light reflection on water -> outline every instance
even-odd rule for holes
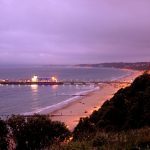
[[[52,85],[52,89],[55,90],[57,90],[58,86],[59,85]]]
[[[31,107],[32,111],[34,111],[38,109],[39,107],[39,103],[38,90],[38,85],[31,85],[32,94],[32,98]]]
[[[31,89],[33,93],[37,93],[38,91],[38,85],[31,85]]]

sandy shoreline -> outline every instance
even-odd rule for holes
[[[73,102],[58,110],[51,113],[49,114],[53,117],[50,118],[54,121],[59,121],[63,122],[67,125],[70,130],[73,130],[79,121],[80,118],[83,117],[89,116],[94,110],[98,110],[106,100],[108,100],[121,88],[123,88],[129,85],[130,84],[124,83],[113,83],[109,84],[105,84],[99,85],[100,87],[100,89],[90,93],[85,96],[83,96],[77,100]],[[130,82],[143,73],[143,71],[131,71],[133,72],[129,75],[125,77],[119,79],[119,81],[125,81]]]

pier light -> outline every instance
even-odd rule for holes
[[[58,79],[57,78],[53,76],[54,77],[51,77],[52,82],[58,82]]]
[[[38,85],[34,84],[36,85],[31,85],[31,88],[33,93],[37,93],[38,91]]]
[[[31,80],[33,82],[38,82],[38,76],[33,76]]]

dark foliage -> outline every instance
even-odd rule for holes
[[[6,150],[8,147],[8,137],[7,139],[8,133],[8,129],[6,123],[2,120],[0,118],[0,150]]]
[[[16,146],[16,150],[36,150],[49,146],[55,142],[60,142],[65,140],[65,138],[68,138],[70,134],[69,130],[66,127],[63,123],[57,122],[52,122],[48,117],[48,116],[39,115],[36,115],[28,117],[22,116],[12,116],[8,121],[8,125],[10,126],[12,133]]]
[[[92,142],[92,146],[95,147],[101,147],[106,144],[107,144],[107,139],[105,139],[105,138],[100,136],[96,136],[93,140]]]
[[[91,126],[88,125],[90,125],[97,130],[114,131],[118,131],[132,129],[141,128],[145,126],[150,126],[150,75],[148,74],[143,74],[143,75],[135,79],[135,80],[131,85],[131,86],[124,89],[120,89],[113,97],[110,101],[106,101],[101,108],[97,111],[93,112],[93,114],[88,118],[80,120],[79,124],[77,126],[74,131],[75,139],[77,135],[82,137],[82,133],[84,133],[91,130]]]
[[[75,127],[74,132],[74,138],[79,140],[80,139],[84,140],[84,138],[88,133],[88,137],[85,137],[87,138],[85,139],[90,138],[90,133],[94,132],[95,130],[94,123],[93,123],[88,119],[90,118],[81,118],[77,126]],[[81,131],[82,129],[82,133]]]

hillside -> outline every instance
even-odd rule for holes
[[[101,67],[112,68],[127,69],[142,70],[149,70],[150,68],[150,62],[142,62],[130,63],[118,62],[116,63],[106,63],[92,64],[80,64],[75,66],[80,67]]]
[[[126,89],[121,89],[109,100],[107,100],[99,110],[92,113],[90,117],[81,118],[79,123],[76,127],[73,133],[73,137],[74,137],[73,141],[63,145],[54,145],[50,149],[53,150],[111,150],[150,150],[150,75],[145,73],[141,76],[135,79],[131,86],[124,88]],[[49,149],[44,149],[49,150]]]
[[[121,89],[109,100],[107,100],[99,110],[94,112],[93,113],[89,118],[82,118],[77,126],[74,131],[74,138],[79,137],[84,135],[84,133],[91,132],[93,132],[97,130],[114,131],[121,131],[131,129],[136,129],[141,128],[146,126],[150,126],[150,76],[149,74],[145,74],[141,76],[135,79],[135,80],[131,85],[131,86],[124,88],[126,89]]]

